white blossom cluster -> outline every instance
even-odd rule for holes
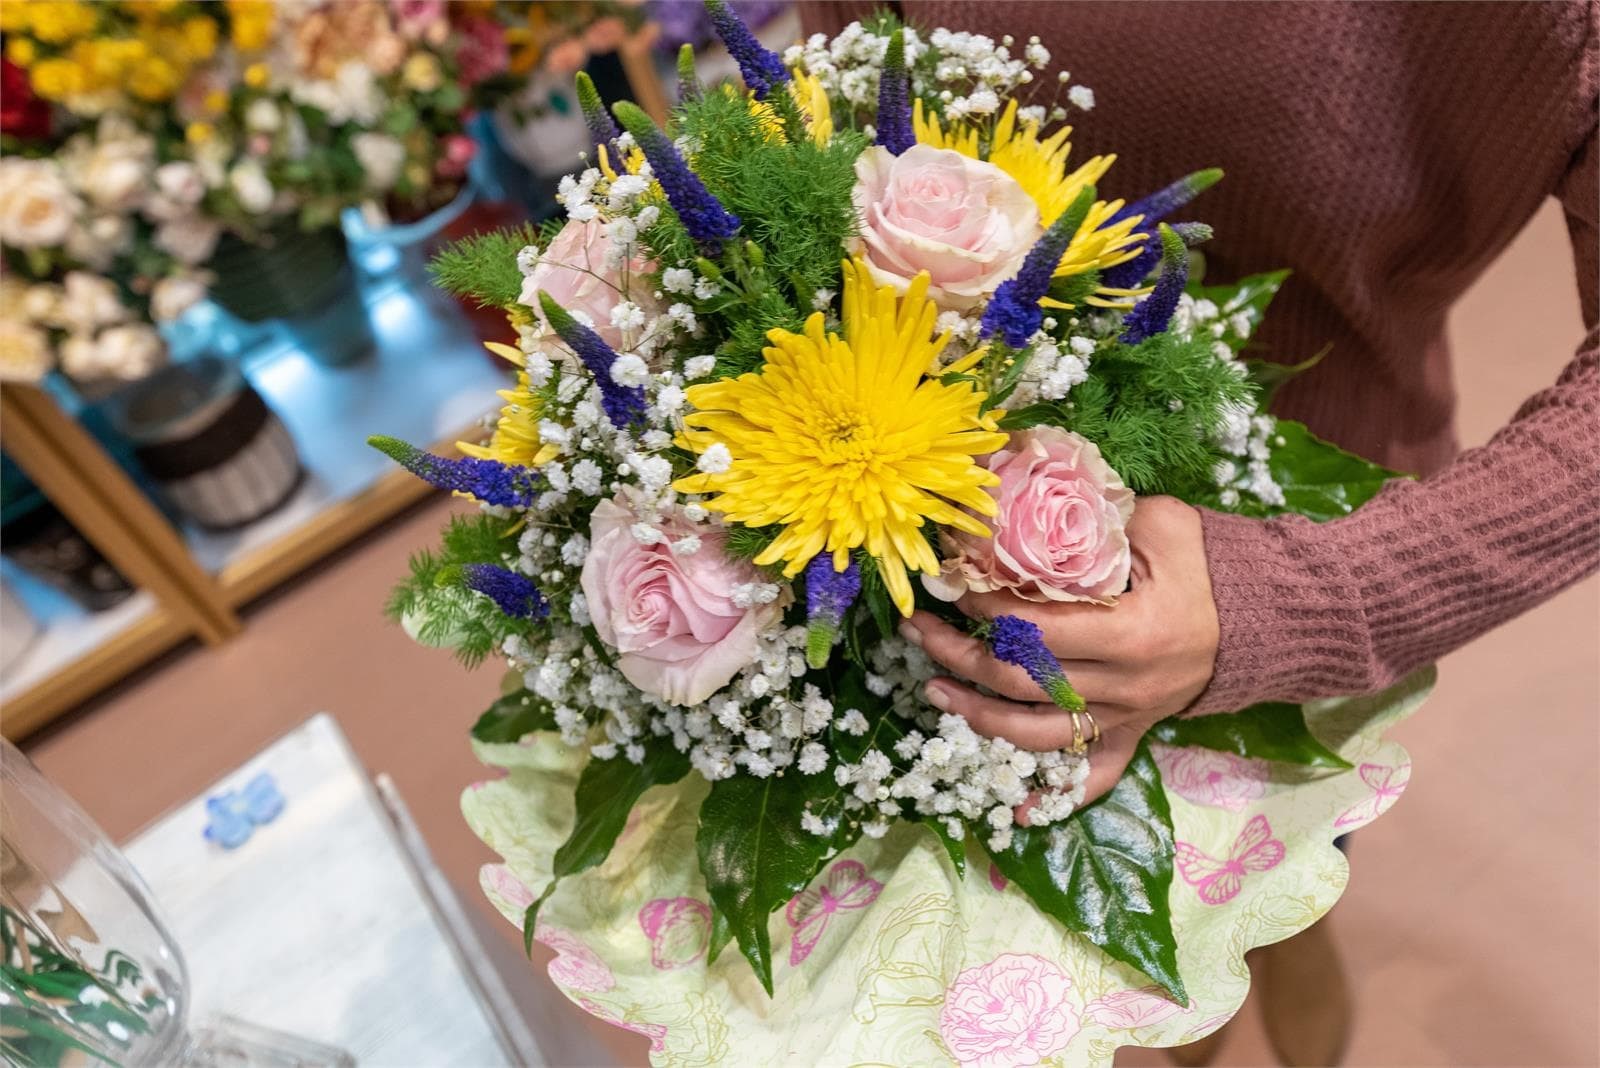
[[[937,99],[944,116],[951,119],[997,117],[1007,100],[1032,83],[1050,66],[1051,54],[1037,37],[1030,37],[1017,54],[1016,40],[1008,35],[998,41],[985,35],[936,29],[924,41],[912,27],[906,27],[904,41],[914,96]],[[829,95],[857,110],[875,105],[889,36],[873,32],[855,21],[832,39],[819,33],[785,51],[784,62],[817,78]],[[1022,119],[1040,125],[1065,118],[1066,108],[1057,104],[1034,104],[1018,109]],[[1066,90],[1071,105],[1087,111],[1095,105],[1092,91],[1081,85]],[[1070,80],[1064,71],[1057,78],[1057,92]],[[936,59],[930,63],[918,63],[931,50]]]

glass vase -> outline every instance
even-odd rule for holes
[[[35,766],[9,742],[0,741],[0,1062],[22,1066],[101,1064],[124,1066],[353,1066],[355,1061],[339,1050],[226,1020],[192,1032],[188,1025],[189,983],[184,961],[146,886],[122,854],[72,800],[43,777]]]

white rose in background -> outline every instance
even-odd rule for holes
[[[221,235],[220,224],[195,214],[163,223],[156,231],[154,242],[157,247],[189,266],[201,264],[210,258]]]
[[[164,322],[176,319],[206,296],[206,287],[196,279],[186,276],[172,276],[163,278],[156,283],[151,294],[151,313],[157,321]]]
[[[0,160],[0,242],[24,249],[59,247],[66,241],[82,208],[82,202],[67,183],[59,165],[52,160],[8,157]]]
[[[228,175],[229,186],[241,207],[249,213],[259,215],[269,211],[274,201],[275,191],[260,164],[253,160],[243,160],[232,167]]]
[[[43,331],[27,323],[12,318],[0,318],[0,381],[35,382],[50,370],[53,360],[49,339]]]
[[[193,212],[204,197],[207,186],[199,167],[189,161],[174,161],[161,165],[154,173],[154,180],[157,191],[144,205],[144,213],[153,220],[159,222],[180,218]]]
[[[62,344],[60,352],[63,371],[75,379],[86,381],[109,379],[131,381],[146,376],[164,364],[167,353],[165,345],[155,327],[145,323],[128,323],[108,328],[95,337],[84,334],[73,334]]]
[[[399,140],[386,134],[363,132],[351,138],[351,148],[363,168],[366,184],[371,189],[384,191],[394,188],[405,160],[405,149]]]
[[[60,324],[75,332],[91,333],[102,327],[125,322],[131,317],[116,286],[106,278],[83,271],[71,271],[66,274],[58,318]]]
[[[78,161],[77,183],[95,206],[107,212],[128,212],[138,207],[149,194],[155,154],[154,143],[151,138],[113,124],[108,120],[101,124],[99,137]]]
[[[68,236],[64,247],[69,256],[95,270],[107,270],[115,258],[131,246],[134,234],[132,224],[126,215],[99,215],[74,228]]]
[[[4,311],[9,311],[13,308],[20,308],[23,319],[31,323],[55,326],[64,325],[60,318],[62,311],[62,288],[46,282],[25,287],[8,287],[2,299],[7,301]]]
[[[263,133],[275,133],[281,128],[283,121],[282,113],[276,103],[266,98],[257,98],[247,107],[244,118],[245,127],[252,132]]]

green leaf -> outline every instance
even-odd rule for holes
[[[860,831],[845,818],[832,838],[814,835],[802,829],[800,821],[808,802],[822,803],[839,792],[830,776],[792,774],[762,778],[741,774],[714,782],[700,810],[697,843],[699,862],[716,913],[726,917],[727,926],[769,995],[773,992],[771,947],[767,918],[814,879],[827,859],[854,840]]]
[[[1178,967],[1168,898],[1173,874],[1174,841],[1170,811],[1157,766],[1142,740],[1122,778],[1108,794],[1062,823],[1040,828],[1015,828],[1010,849],[989,852],[997,868],[1047,914],[1102,948],[1108,955],[1145,973],[1179,1002],[1188,1001]]]
[[[708,941],[706,961],[708,966],[715,963],[722,951],[731,940],[733,933],[727,918],[712,902],[711,907],[711,929]]]
[[[530,732],[558,729],[551,708],[525,689],[497,699],[480,717],[472,728],[471,735],[478,742],[489,744],[514,744]]]
[[[1252,359],[1243,361],[1250,379],[1259,387],[1261,408],[1266,409],[1277,389],[1285,383],[1317,366],[1332,348],[1326,345],[1322,350],[1307,359],[1295,364],[1283,364],[1266,360]]]
[[[1243,310],[1249,313],[1255,326],[1259,328],[1268,307],[1291,273],[1286,269],[1248,276],[1230,285],[1207,286],[1192,284],[1186,289],[1196,299],[1211,299],[1225,317]],[[1237,352],[1246,342],[1230,332],[1225,342]]]
[[[931,816],[923,817],[920,821],[931,830],[944,848],[956,871],[958,878],[964,879],[966,872],[966,855],[965,840],[952,838],[948,833],[940,819]]]
[[[1318,522],[1344,517],[1376,495],[1389,480],[1406,476],[1360,458],[1312,435],[1302,423],[1279,419],[1272,439],[1268,465],[1273,478],[1285,493],[1284,506],[1271,506],[1246,495],[1234,506],[1224,506],[1215,490],[1199,494],[1189,502],[1218,510],[1259,517],[1296,513]]]
[[[608,856],[634,805],[650,787],[679,781],[691,768],[687,755],[678,751],[667,738],[650,738],[644,742],[645,756],[641,764],[634,764],[620,755],[609,760],[590,759],[580,775],[575,794],[576,821],[570,834],[553,856],[551,881],[526,911],[524,918],[524,948],[530,952],[538,911],[564,877],[595,867]]]
[[[1353,766],[1319,741],[1308,729],[1301,706],[1291,703],[1272,702],[1254,705],[1236,713],[1168,719],[1156,725],[1148,736],[1170,746],[1193,746],[1233,753],[1239,756],[1297,765],[1343,769]]]
[[[862,581],[860,603],[864,604],[882,639],[888,639],[895,634],[895,609],[874,557],[862,555],[858,558]]]

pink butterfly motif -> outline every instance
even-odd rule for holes
[[[854,860],[844,860],[834,865],[815,889],[807,888],[790,900],[786,910],[787,920],[794,930],[789,959],[791,966],[799,965],[809,956],[825,931],[834,913],[844,910],[864,908],[876,900],[882,889],[882,884],[868,877],[864,865]]]
[[[711,924],[711,910],[706,904],[693,898],[654,899],[642,907],[638,915],[638,920],[651,946],[652,965],[660,970],[672,970],[690,965],[705,955],[709,940]]]
[[[1175,844],[1175,859],[1178,870],[1185,881],[1197,888],[1201,900],[1208,905],[1221,905],[1231,900],[1240,892],[1245,874],[1253,872],[1264,872],[1277,866],[1284,859],[1285,849],[1283,842],[1272,837],[1270,825],[1265,815],[1258,814],[1251,819],[1237,837],[1226,861],[1218,861],[1189,843],[1179,842]]]
[[[1336,828],[1365,825],[1384,813],[1395,803],[1408,785],[1412,764],[1408,761],[1395,766],[1366,763],[1361,764],[1358,770],[1360,777],[1373,791],[1372,795],[1344,811],[1335,821]]]

